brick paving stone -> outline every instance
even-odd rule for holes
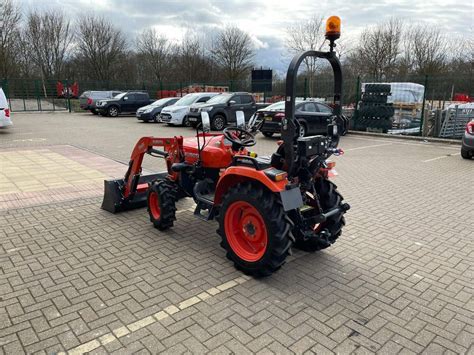
[[[457,152],[459,147],[391,140],[389,146],[364,149],[380,139],[349,135],[340,141],[347,151],[344,157],[336,158],[339,175],[335,181],[344,197],[352,205],[343,234],[335,245],[322,252],[311,254],[296,251],[288,263],[270,278],[249,280],[240,284],[234,280],[241,275],[226,258],[215,232],[216,223],[197,220],[192,215],[192,200],[180,201],[175,228],[165,233],[152,228],[144,209],[112,215],[100,209],[102,184],[85,185],[74,191],[52,186],[48,193],[31,191],[0,201],[0,354],[53,353],[70,349],[124,328],[129,332],[105,345],[94,348],[93,353],[167,353],[206,352],[219,354],[232,353],[320,353],[435,354],[472,353],[473,326],[472,289],[472,211],[465,207],[473,202],[467,193],[472,183],[473,165],[455,155],[427,163],[421,161]],[[59,121],[46,115],[37,118],[44,124],[40,128],[26,115],[18,115],[18,126],[25,132],[31,131],[46,140],[14,143],[15,133],[0,144],[0,152],[48,150],[108,176],[124,174],[124,165],[114,160],[126,162],[137,138],[148,133],[150,125],[137,125],[133,117],[112,121],[86,115],[67,115]],[[192,134],[189,130],[153,124],[156,135]],[[275,140],[258,137],[257,153],[268,154],[275,150]],[[162,160],[147,160],[144,168],[152,170],[164,167]],[[60,124],[64,134],[55,136],[45,128]],[[165,310],[160,320],[146,318]],[[81,130],[82,124],[94,129],[86,135]],[[123,327],[138,323],[134,333]],[[88,148],[98,154],[85,151],[73,145]]]

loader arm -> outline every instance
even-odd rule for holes
[[[148,189],[148,183],[157,178],[168,178],[174,180],[177,178],[177,174],[171,170],[171,165],[182,160],[182,149],[183,137],[179,137],[165,138],[143,137],[137,142],[133,150],[129,161],[128,168],[123,179],[104,180],[104,197],[102,205],[102,209],[106,210],[113,213],[137,207],[143,206],[146,202],[146,193]],[[145,154],[149,154],[156,157],[161,157],[165,158],[167,166],[167,171],[155,174],[147,175],[142,175],[142,167],[143,159]],[[164,147],[164,150],[155,149],[154,147]]]

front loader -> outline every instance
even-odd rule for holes
[[[267,276],[280,268],[289,254],[292,246],[309,251],[321,250],[333,244],[340,235],[345,222],[344,215],[350,207],[338,192],[336,185],[329,180],[336,163],[327,160],[332,155],[339,155],[344,152],[337,147],[339,139],[336,121],[341,112],[342,82],[341,65],[334,52],[335,42],[340,33],[340,19],[333,16],[327,20],[326,35],[330,48],[329,52],[307,51],[295,56],[289,65],[286,81],[285,116],[282,122],[282,138],[275,153],[270,157],[259,156],[248,149],[257,143],[250,127],[246,127],[242,112],[237,114],[238,126],[225,128],[222,133],[209,133],[209,117],[206,112],[202,112],[202,126],[197,128],[196,137],[141,138],[135,146],[124,179],[105,181],[105,192],[102,208],[113,213],[146,205],[151,222],[158,230],[165,230],[173,226],[176,216],[176,201],[185,197],[193,198],[196,204],[194,215],[205,220],[217,219],[219,226],[217,232],[221,238],[221,245],[226,251],[227,256],[240,271],[256,276]],[[328,125],[328,136],[298,137],[299,123],[294,116],[297,72],[302,61],[309,56],[328,60],[334,72],[334,112],[333,123]],[[167,172],[143,176],[141,167],[144,154],[161,157],[167,162]]]

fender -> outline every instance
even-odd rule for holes
[[[239,183],[250,181],[255,181],[260,183],[273,192],[279,193],[285,190],[285,186],[289,183],[286,178],[280,181],[276,182],[272,180],[265,174],[265,170],[257,170],[251,167],[239,166],[231,166],[222,173],[216,187],[214,201],[214,205],[220,205],[222,202],[223,195],[233,186]]]

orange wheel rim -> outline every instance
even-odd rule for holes
[[[228,208],[224,220],[225,231],[229,245],[235,254],[244,261],[251,262],[257,261],[263,257],[267,248],[268,242],[268,236],[266,226],[263,218],[259,211],[252,205],[244,201],[235,201]]]
[[[161,210],[159,206],[159,203],[158,194],[154,191],[150,193],[149,198],[149,207],[152,215],[155,220],[157,220],[159,219],[161,214]]]

